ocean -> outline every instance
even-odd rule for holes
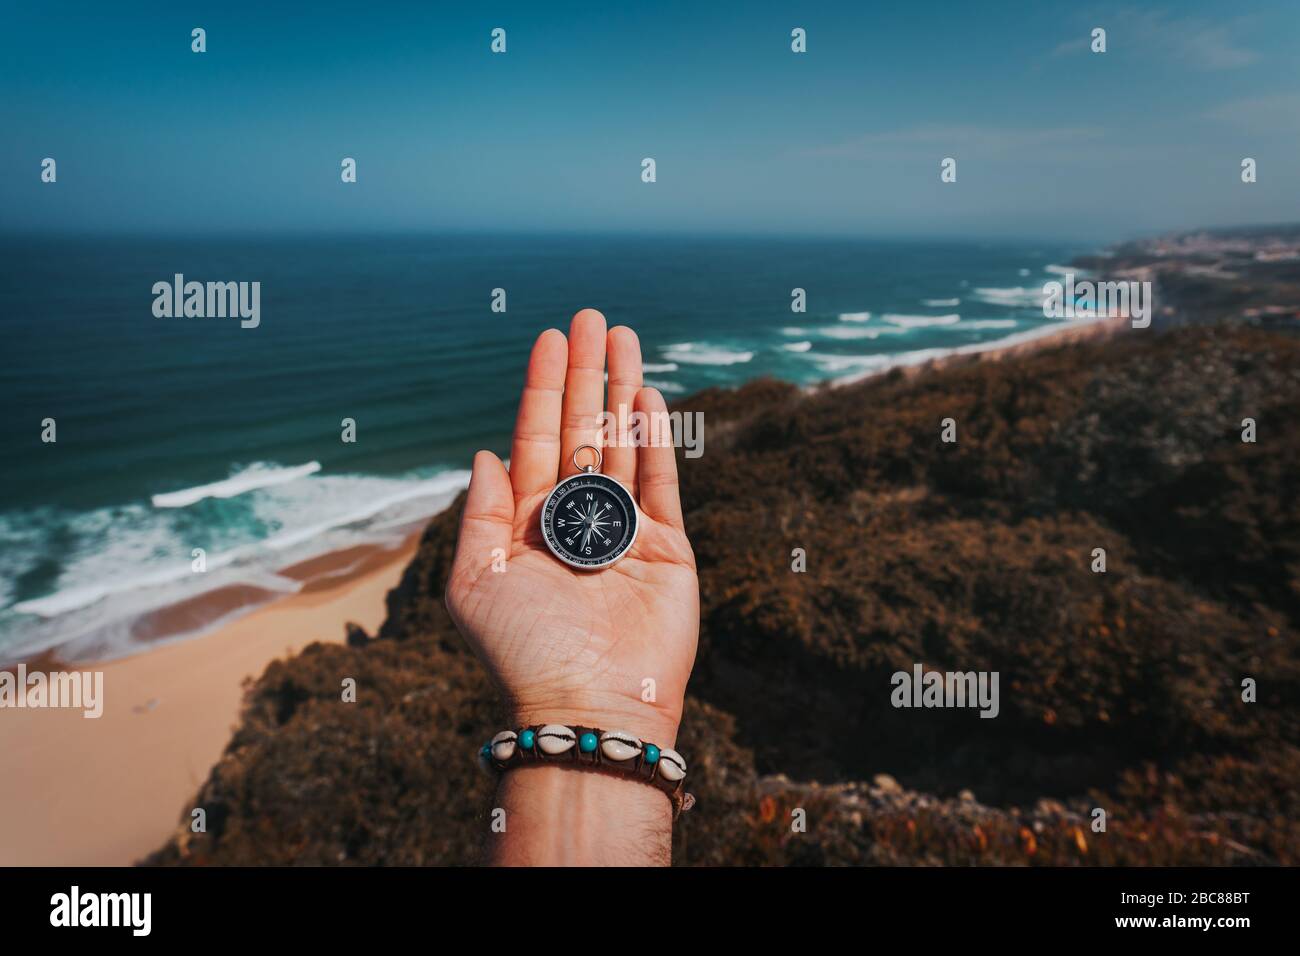
[[[639,332],[647,380],[671,401],[708,386],[731,386],[764,375],[801,383],[851,376],[1059,325],[1043,318],[1041,286],[1087,247],[1055,243],[514,236],[287,238],[49,238],[1,241],[0,456],[0,664],[50,649],[108,657],[129,653],[159,636],[140,625],[148,614],[219,588],[246,584],[269,594],[294,592],[303,582],[277,573],[295,562],[360,545],[394,545],[463,488],[472,452],[484,446],[506,456],[526,356],[536,334],[588,306]],[[260,282],[260,323],[249,329],[237,318],[155,317],[153,286],[178,274],[191,282]],[[206,621],[165,637],[182,638],[221,623]],[[806,312],[791,311],[794,288],[806,290]],[[355,442],[343,442],[344,418],[355,422]],[[496,289],[504,290],[505,311],[492,311]],[[205,573],[194,573],[195,549],[202,549]]]

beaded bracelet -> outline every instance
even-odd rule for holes
[[[525,763],[572,763],[593,766],[623,774],[653,785],[668,795],[673,804],[673,820],[694,805],[694,796],[684,791],[686,762],[678,752],[643,741],[627,732],[585,727],[549,724],[499,732],[479,750],[479,760],[485,770],[503,772]]]

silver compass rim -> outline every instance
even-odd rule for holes
[[[580,571],[600,571],[612,566],[630,554],[639,533],[641,517],[639,507],[633,494],[622,482],[610,475],[600,472],[589,472],[583,471],[565,478],[556,484],[544,501],[539,513],[539,525],[543,540],[553,556],[572,569]],[[622,551],[611,559],[599,564],[577,564],[559,550],[547,533],[546,516],[548,506],[556,499],[567,484],[578,479],[588,479],[593,477],[600,477],[617,485],[627,496],[632,505],[633,515],[633,524],[631,537]]]

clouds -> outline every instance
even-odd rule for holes
[[[1237,29],[1235,25],[1213,26],[1193,21],[1180,21],[1166,41],[1173,53],[1184,58],[1188,65],[1208,70],[1224,70],[1235,69],[1251,65],[1261,59],[1258,53],[1239,44],[1232,35]]]
[[[1255,129],[1282,128],[1288,125],[1293,131],[1297,126],[1295,118],[1300,116],[1300,90],[1229,100],[1208,110],[1203,114],[1205,118]]]
[[[1262,54],[1245,44],[1241,37],[1254,25],[1249,17],[1236,17],[1220,21],[1211,21],[1195,17],[1177,17],[1166,12],[1128,8],[1112,14],[1099,13],[1091,16],[1090,24],[1107,29],[1108,52],[1161,58],[1176,65],[1203,71],[1219,71],[1240,69],[1259,62]],[[1070,56],[1089,52],[1089,39],[1085,36],[1061,42],[1052,50],[1052,57]]]
[[[987,124],[934,124],[917,125],[868,133],[842,141],[808,148],[802,155],[814,157],[843,157],[847,158],[937,156],[957,153],[970,158],[997,158],[1018,155],[1032,155],[1038,158],[1075,155],[1082,146],[1099,144],[1105,137],[1105,130],[1094,126],[1003,126]]]

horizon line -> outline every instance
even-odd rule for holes
[[[140,239],[219,240],[381,238],[582,238],[617,239],[801,241],[926,242],[976,243],[983,242],[1041,242],[1112,246],[1145,239],[1190,235],[1202,232],[1262,232],[1300,229],[1300,220],[1253,224],[1209,224],[1187,228],[1141,230],[1130,232],[1119,230],[1107,240],[1093,235],[1042,235],[993,232],[986,233],[966,232],[943,234],[916,232],[881,232],[730,230],[535,229],[421,228],[401,227],[327,228],[293,227],[199,230],[165,228],[139,229],[111,228],[0,230],[0,242],[64,239]]]

